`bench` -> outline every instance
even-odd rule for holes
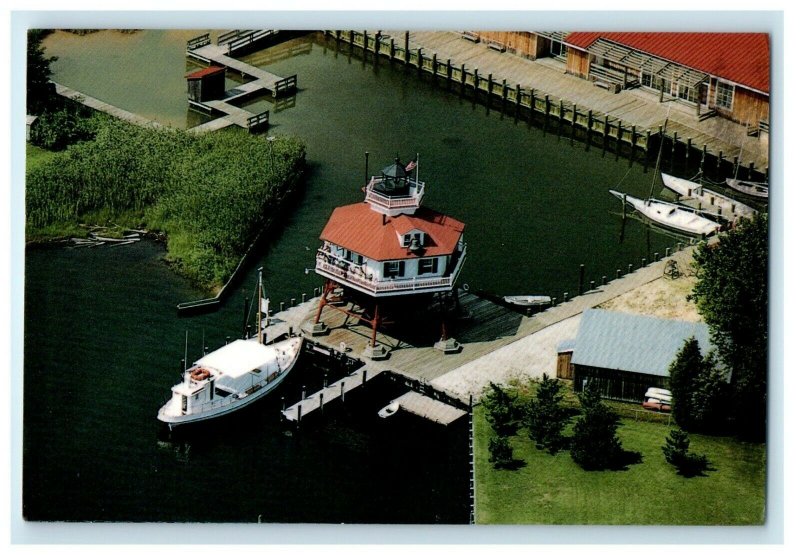
[[[480,39],[478,34],[468,31],[462,31],[461,33],[461,37],[472,42],[476,43],[480,42]]]

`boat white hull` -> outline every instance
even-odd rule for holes
[[[245,408],[265,397],[279,386],[286,378],[295,365],[302,349],[302,338],[295,338],[287,341],[296,341],[296,348],[290,363],[271,381],[249,394],[233,393],[217,401],[211,402],[209,408],[205,408],[185,414],[170,414],[170,407],[174,400],[172,399],[162,406],[158,413],[158,419],[173,429],[179,426],[206,421],[226,415]]]
[[[727,178],[726,183],[729,187],[744,194],[759,198],[768,198],[768,187],[763,183],[739,180],[731,178]]]
[[[610,189],[611,194],[633,206],[637,211],[650,221],[659,226],[693,236],[706,237],[715,233],[720,229],[720,225],[699,215],[689,208],[656,199],[642,200]]]
[[[551,303],[551,298],[548,296],[506,296],[502,299],[507,303],[522,307],[526,307],[549,306]]]
[[[685,197],[698,196],[703,192],[703,188],[700,184],[684,179],[673,176],[662,172],[661,175],[664,185],[669,189]]]

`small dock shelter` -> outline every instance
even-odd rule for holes
[[[669,389],[669,367],[687,339],[696,338],[704,357],[712,348],[708,327],[705,323],[674,320],[596,309],[590,309],[583,312],[571,358],[573,373],[574,390],[579,393],[591,382],[599,383],[601,395],[605,398],[626,401],[641,402],[648,388],[653,387]]]
[[[187,83],[189,102],[202,103],[211,100],[215,100],[222,99],[225,95],[225,67],[211,65],[211,66],[190,73],[185,76]]]

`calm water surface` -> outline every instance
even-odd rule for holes
[[[619,203],[607,191],[611,187],[644,197],[650,189],[652,172],[622,159],[503,115],[388,63],[372,64],[330,49],[319,37],[294,39],[245,58],[280,75],[299,74],[299,94],[277,105],[265,97],[248,103],[253,112],[271,109],[271,134],[296,134],[308,143],[309,177],[303,199],[248,271],[241,288],[217,314],[178,319],[174,304],[203,296],[162,263],[163,247],[150,242],[117,248],[30,250],[26,259],[24,505],[27,518],[48,520],[217,521],[340,522],[467,522],[468,514],[466,423],[447,429],[404,415],[381,421],[376,410],[403,390],[383,382],[334,406],[296,435],[279,424],[280,397],[296,401],[302,384],[319,387],[323,370],[308,356],[277,394],[247,412],[172,439],[160,436],[155,414],[179,376],[185,330],[189,332],[190,358],[200,355],[203,343],[215,347],[242,330],[242,298],[249,295],[257,265],[263,264],[269,293],[274,302],[300,296],[322,283],[302,270],[313,265],[319,234],[333,207],[363,199],[364,151],[370,151],[370,171],[376,173],[397,155],[406,160],[420,152],[420,178],[429,184],[424,203],[465,221],[469,253],[461,281],[497,294],[576,294],[579,264],[586,264],[586,284],[677,242],[630,219],[622,226]],[[58,55],[53,79],[121,107],[177,127],[190,127],[204,120],[186,111],[184,74],[195,67],[185,61],[184,46],[197,31],[148,31],[127,35],[109,31],[81,37],[56,32],[45,43],[49,55]]]

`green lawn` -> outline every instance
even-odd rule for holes
[[[642,452],[643,461],[625,471],[586,472],[576,465],[567,451],[553,456],[538,450],[523,429],[512,441],[515,458],[524,462],[518,470],[496,470],[488,460],[488,439],[491,431],[481,407],[475,407],[475,436],[477,522],[481,524],[589,524],[748,525],[763,524],[765,497],[765,445],[743,443],[731,438],[692,435],[690,450],[708,455],[714,469],[704,477],[683,478],[665,461],[661,448],[670,428],[664,424],[623,419],[619,431],[624,449]]]

